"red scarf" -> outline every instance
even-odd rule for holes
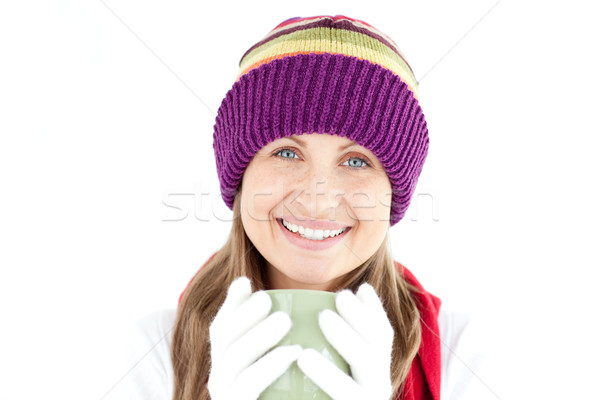
[[[426,291],[410,271],[400,263],[395,261],[398,270],[402,273],[406,281],[419,289],[421,293],[416,293],[414,297],[421,315],[421,321],[422,339],[418,353],[414,359],[407,377],[403,396],[397,396],[395,400],[440,400],[441,382],[441,345],[439,333],[438,317],[441,301],[438,297]]]
[[[398,393],[395,400],[440,400],[441,372],[441,347],[439,335],[438,317],[441,301],[438,297],[426,291],[410,271],[400,263],[395,261],[396,266],[407,282],[419,289],[420,293],[416,293],[414,297],[421,315],[422,341],[417,355],[414,359],[406,379],[405,389],[403,394]],[[180,296],[178,304],[180,303],[184,293],[192,282],[192,278]],[[215,251],[200,269],[204,267],[216,255]]]

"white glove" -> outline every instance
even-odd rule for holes
[[[262,357],[265,353],[282,339],[291,327],[291,319],[286,313],[279,311],[269,315],[272,303],[268,294],[263,291],[252,293],[249,278],[241,277],[233,281],[229,288],[226,299],[216,315],[209,328],[211,347],[211,369],[207,386],[212,400],[256,400],[263,390],[287,370],[291,363],[296,360],[302,350],[300,345],[278,347]]]
[[[356,295],[346,289],[336,294],[337,313],[330,310],[325,310],[319,314],[319,325],[325,337],[350,366],[352,378],[314,349],[304,349],[298,360],[298,366],[310,379],[335,400],[389,400],[392,394],[391,371],[391,360],[394,332],[379,298],[371,285],[364,283],[359,288]]]

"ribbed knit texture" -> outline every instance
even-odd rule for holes
[[[281,137],[309,133],[340,135],[354,141],[373,152],[387,173],[392,187],[390,226],[395,225],[404,215],[408,207],[427,154],[429,141],[426,121],[418,101],[416,80],[405,58],[391,39],[365,22],[338,15],[288,19],[281,23],[244,54],[240,61],[240,69],[235,82],[221,103],[214,127],[213,144],[223,199],[231,210],[244,171],[256,152],[269,143]]]

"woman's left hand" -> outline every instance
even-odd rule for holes
[[[356,295],[346,289],[336,294],[337,313],[330,310],[325,310],[319,314],[319,325],[325,337],[350,366],[352,377],[349,376],[330,361],[313,349],[304,349],[297,361],[299,367],[310,379],[335,400],[389,400],[392,394],[391,373],[391,360],[394,332],[379,298],[373,287],[365,282],[358,289]]]

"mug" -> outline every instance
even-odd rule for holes
[[[290,316],[292,323],[291,329],[276,346],[300,344],[303,348],[312,348],[331,361],[347,374],[351,376],[349,366],[346,362],[325,338],[318,324],[318,313],[326,308],[337,312],[335,304],[335,293],[326,291],[297,289],[264,290],[271,297],[272,303],[271,313],[278,311],[284,311]],[[284,373],[262,392],[258,399],[263,400],[331,400],[331,398],[306,376],[294,361]]]

